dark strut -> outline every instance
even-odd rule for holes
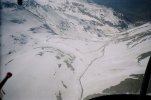
[[[12,73],[10,72],[8,72],[5,77],[0,83],[0,90],[2,90],[2,88],[5,84],[8,79],[12,76]]]

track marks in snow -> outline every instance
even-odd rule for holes
[[[97,52],[101,51],[102,53],[102,55],[93,59],[92,59],[83,72],[80,76],[79,79],[80,84],[81,88],[81,97],[80,95],[81,100],[82,100],[84,91],[82,83],[82,79],[85,74],[92,65],[94,63],[98,60],[104,56],[106,46],[108,45],[108,43],[96,50]]]
[[[14,60],[15,59],[12,59],[6,63],[5,66],[6,66]]]

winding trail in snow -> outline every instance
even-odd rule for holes
[[[103,57],[105,53],[105,49],[108,44],[107,42],[106,44],[105,44],[98,49],[97,49],[99,52],[101,50],[103,54],[100,56],[93,59],[92,59],[83,72],[80,76],[79,78],[80,88],[81,86],[81,91],[80,100],[82,100],[84,91],[82,83],[82,79],[83,77],[91,66],[98,60]],[[96,51],[96,50],[95,50],[95,51]]]

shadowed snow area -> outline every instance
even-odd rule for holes
[[[119,90],[113,86],[117,86],[126,79],[131,79],[132,75],[143,75],[150,55],[151,55],[151,23],[149,22],[140,26],[135,27],[133,23],[129,23],[114,14],[117,13],[113,10],[104,6],[100,6],[95,4],[90,4],[83,0],[25,0],[23,7],[19,6],[12,0],[2,0],[0,9],[2,13],[1,28],[1,71],[2,79],[5,75],[5,73],[9,71],[13,73],[13,77],[6,83],[3,89],[6,94],[3,98],[5,100],[83,100],[85,98],[94,94],[106,94],[103,92],[111,89],[115,89],[115,91],[111,93],[117,93]],[[127,93],[129,91],[125,90],[123,93]],[[123,29],[123,24],[126,26]]]

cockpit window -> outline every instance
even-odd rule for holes
[[[0,23],[1,32],[0,36],[1,42],[0,46],[1,68],[0,66],[1,75],[0,80],[5,79],[6,72],[11,72],[13,75],[6,83],[1,90],[1,98],[4,100],[86,100],[97,96],[115,94],[139,94],[146,67],[150,56],[151,56],[151,15],[150,0],[21,0],[22,2],[18,0],[1,0],[0,7],[1,16]],[[149,85],[148,94],[150,94],[151,87]]]

